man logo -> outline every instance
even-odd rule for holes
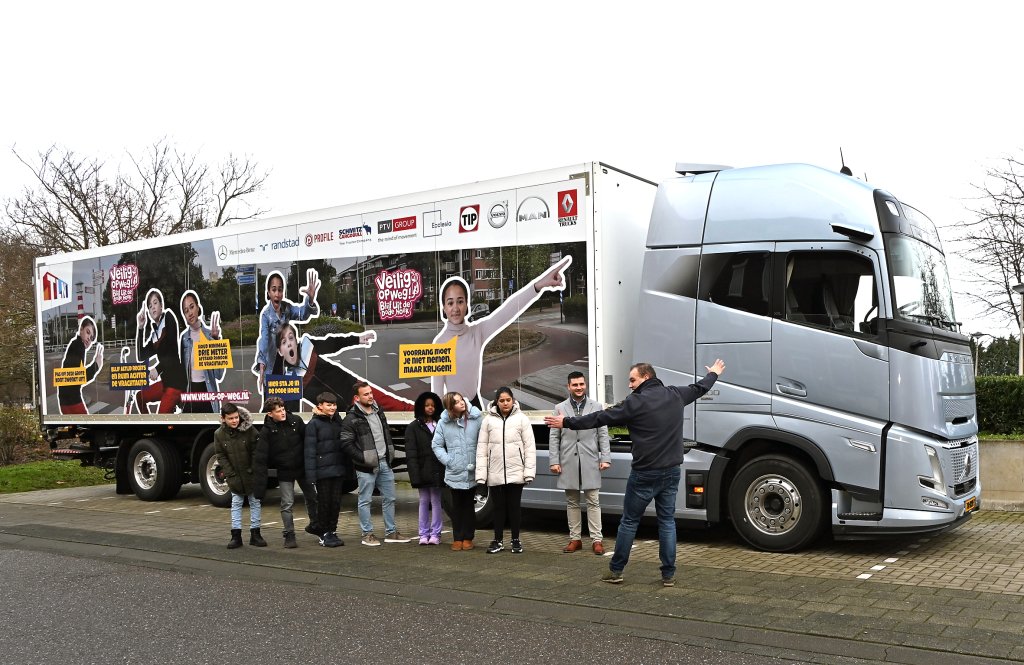
[[[459,220],[460,222],[459,233],[470,232],[474,232],[478,229],[479,219],[479,214],[480,206],[477,204],[466,206],[460,208],[460,215]]]
[[[558,191],[559,210],[558,208],[558,218],[559,226],[568,226],[575,225],[578,219],[577,208],[577,190]]]
[[[530,196],[523,200],[519,205],[517,211],[517,222],[524,222],[550,218],[550,213],[548,205],[542,198],[535,196]]]
[[[508,219],[508,211],[507,202],[501,202],[493,205],[490,209],[488,219],[489,224],[494,228],[500,228],[504,226]]]

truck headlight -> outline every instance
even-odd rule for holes
[[[925,446],[925,448],[931,468],[932,473],[931,477],[919,476],[919,481],[921,485],[944,495],[948,495],[947,493],[940,461],[936,450],[929,446]]]

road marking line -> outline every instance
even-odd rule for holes
[[[872,575],[868,573],[864,573],[857,576],[857,579],[861,579],[864,580],[868,579],[872,577]]]
[[[180,507],[178,508],[174,508],[171,510],[176,511],[186,510],[189,508],[185,507]]]
[[[162,511],[158,510],[155,510],[153,511],[148,511],[143,514],[147,514],[146,515],[156,514]]]
[[[55,505],[60,505],[63,503],[58,501],[59,502],[50,502],[47,504],[45,505],[50,505],[57,506]]]
[[[84,499],[80,499],[74,500],[77,502],[86,502],[90,500],[91,499],[86,498]]]
[[[891,557],[884,560],[885,563],[894,563],[899,560],[898,559],[897,557]]]
[[[875,565],[870,568],[870,570],[875,571],[879,571],[883,570],[887,567],[883,565]]]

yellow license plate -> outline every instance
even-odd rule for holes
[[[977,508],[977,498],[973,497],[966,500],[965,505],[965,513],[969,513],[975,511]]]

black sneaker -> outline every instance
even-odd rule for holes
[[[524,549],[520,540],[518,539],[513,539],[511,542],[511,552],[514,554],[523,554]]]
[[[317,526],[311,523],[304,527],[305,532],[319,537],[321,535],[318,531]]]
[[[502,541],[492,540],[489,546],[486,550],[488,554],[494,554],[503,551],[504,547]]]

